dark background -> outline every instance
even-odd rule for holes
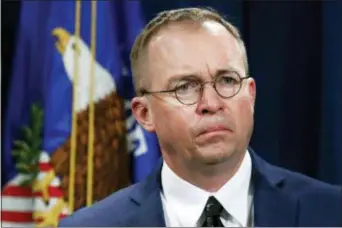
[[[225,1],[221,0],[191,1],[171,0],[173,1],[142,0],[144,17],[148,20],[161,10],[187,6],[210,6],[227,15],[227,18],[240,28],[247,47],[251,74],[256,79],[257,87],[257,97],[255,119],[255,129],[251,144],[258,154],[270,162],[330,183],[342,184],[342,1]],[[2,64],[2,118],[6,109],[8,85],[11,78],[12,61],[16,38],[17,26],[19,19],[20,3],[16,1],[4,1],[2,5]]]

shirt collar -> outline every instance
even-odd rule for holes
[[[191,226],[195,225],[199,219],[202,213],[209,196],[215,196],[227,212],[243,226],[246,226],[249,213],[249,208],[248,201],[250,185],[251,173],[252,168],[250,155],[247,150],[241,165],[236,173],[220,190],[215,193],[207,192],[182,179],[171,170],[164,161],[161,173],[161,178],[163,189],[163,194],[167,204],[170,204],[171,208],[175,209],[174,213],[179,214],[178,218],[182,218],[182,223]],[[191,211],[188,216],[184,216],[185,211]]]
[[[252,166],[250,154],[249,155],[248,150],[244,157],[244,159],[235,175],[217,192],[214,195],[222,205],[227,212],[236,220],[243,226],[247,226],[248,218],[250,210],[249,199],[251,193],[250,189]]]

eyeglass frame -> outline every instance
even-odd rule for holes
[[[239,83],[239,87],[237,91],[233,95],[226,97],[221,95],[218,91],[216,87],[216,83],[217,79],[216,77],[214,80],[202,82],[200,84],[200,95],[198,99],[194,102],[190,104],[186,104],[180,101],[180,100],[177,95],[177,92],[176,92],[178,89],[177,85],[176,88],[168,90],[152,91],[148,91],[145,89],[141,89],[140,92],[141,96],[148,95],[153,95],[157,93],[174,93],[175,98],[182,104],[188,106],[193,105],[199,102],[203,95],[204,87],[206,84],[210,83],[216,92],[219,96],[225,99],[228,99],[233,97],[237,95],[240,91],[242,87],[242,84],[245,79],[251,78],[251,76],[249,75],[244,76],[246,77],[242,77],[236,71],[232,71],[237,74],[240,80]]]

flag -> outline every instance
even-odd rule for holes
[[[89,205],[134,182],[139,181],[147,175],[155,165],[160,155],[156,136],[143,130],[134,118],[130,109],[130,99],[134,96],[134,92],[129,64],[129,51],[137,34],[143,27],[138,1],[22,1],[19,30],[8,104],[5,119],[4,149],[3,154],[6,184],[2,192],[2,208],[1,215],[2,227],[57,226],[59,220],[80,208]]]
[[[142,30],[145,23],[143,17],[141,9],[141,5],[139,1],[128,1],[122,1],[120,13],[124,16],[120,19],[126,23],[118,23],[119,26],[118,31],[125,31],[123,32],[118,32],[119,38],[123,48],[121,59],[123,60],[123,77],[120,78],[123,85],[121,91],[119,88],[119,93],[125,98],[126,114],[128,117],[127,122],[127,126],[129,133],[129,150],[132,154],[132,182],[135,183],[142,181],[152,170],[156,165],[160,158],[160,149],[156,134],[148,132],[141,127],[134,118],[132,114],[130,101],[135,95],[133,86],[129,60],[129,53],[135,39]]]

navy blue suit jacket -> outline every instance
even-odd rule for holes
[[[342,226],[342,191],[341,187],[333,186],[310,178],[272,165],[263,160],[259,157],[250,149],[252,160],[252,179],[254,187],[254,226],[260,226],[290,227],[293,226],[309,226],[313,227],[318,226]],[[160,173],[162,162],[156,170],[144,181],[121,190],[88,208],[85,208],[75,212],[73,215],[62,220],[59,225],[61,227],[73,227],[106,226],[110,227],[121,226],[160,227],[165,225],[163,210],[160,196],[161,184],[161,178]]]

